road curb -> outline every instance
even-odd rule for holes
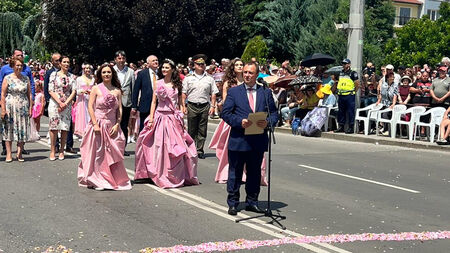
[[[450,145],[446,146],[441,146],[434,143],[427,142],[421,141],[410,141],[406,139],[392,139],[389,137],[371,135],[367,136],[360,134],[347,134],[343,133],[323,132],[321,134],[321,138],[354,142],[367,143],[378,145],[384,145],[404,147],[409,148],[429,150],[443,151],[450,152]],[[275,133],[284,133],[291,134],[292,132],[290,128],[279,127],[275,128]],[[220,119],[209,119],[209,122],[215,124],[219,124]]]

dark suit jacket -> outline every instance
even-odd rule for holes
[[[139,112],[149,112],[152,101],[153,94],[152,83],[149,71],[149,69],[145,69],[138,72],[133,91],[132,96],[132,108],[137,108]],[[141,94],[140,99],[139,98],[139,93]]]
[[[265,130],[263,134],[257,135],[245,135],[245,129],[241,127],[242,120],[248,118],[248,116],[252,111],[249,104],[247,93],[244,83],[236,87],[230,88],[228,91],[221,115],[222,119],[231,126],[231,130],[228,145],[228,149],[234,151],[267,151],[268,147],[268,139],[267,130]],[[270,118],[266,118],[273,127],[278,122],[278,115],[273,98],[271,90],[263,88],[262,86],[258,85],[256,92],[257,92],[256,101],[256,112],[267,112],[266,98],[267,96],[268,105],[270,112]]]
[[[49,99],[50,101],[49,86],[49,78],[52,72],[57,71],[59,70],[53,67],[51,69],[46,71],[44,79],[44,93],[45,99],[48,105]]]

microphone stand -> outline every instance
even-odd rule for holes
[[[271,178],[272,148],[272,140],[275,145],[276,143],[274,132],[274,127],[270,119],[271,114],[270,111],[268,99],[268,95],[267,97],[265,93],[265,100],[269,121],[267,128],[269,132],[268,149],[268,180],[267,203],[267,208],[263,214],[259,215],[235,220],[236,223],[247,220],[264,217],[268,217],[272,219],[269,223],[271,224],[276,223],[284,230],[287,228],[278,221],[281,220],[285,220],[287,216],[283,216],[278,214],[273,214],[271,207]],[[264,89],[265,91],[267,88],[267,83],[264,81],[262,81]]]

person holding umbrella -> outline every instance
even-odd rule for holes
[[[359,87],[359,81],[358,74],[350,68],[352,62],[348,59],[344,59],[342,62],[343,69],[339,75],[339,80],[337,84],[338,104],[338,125],[339,123],[338,129],[334,132],[339,133],[344,132],[347,134],[351,134],[354,133],[355,107],[355,94]],[[346,131],[344,130],[344,126],[346,121],[348,121],[348,127]]]

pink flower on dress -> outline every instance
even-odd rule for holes
[[[104,101],[104,105],[109,108],[114,106],[116,101],[116,97],[115,96],[111,94],[107,94],[106,96],[105,94]]]
[[[165,101],[168,96],[167,91],[164,86],[159,86],[156,91],[157,96],[160,101]]]

